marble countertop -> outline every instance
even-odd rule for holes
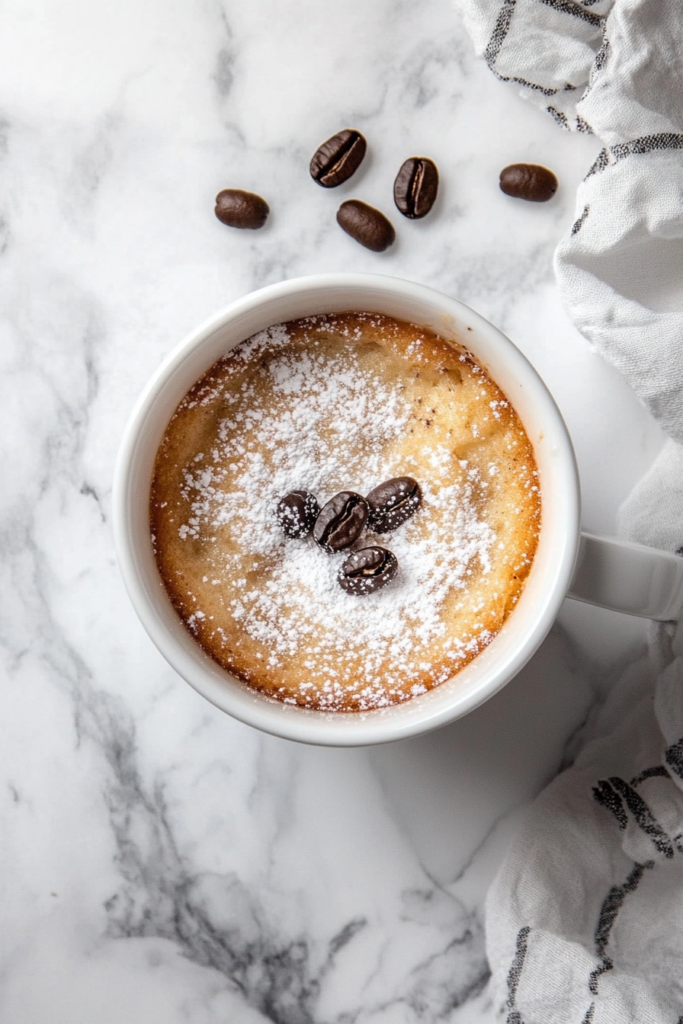
[[[619,376],[590,351],[561,308],[552,270],[552,250],[574,220],[574,190],[598,148],[594,140],[566,133],[477,62],[450,1],[350,0],[345,3],[209,0],[102,3],[11,0],[3,6],[0,42],[0,346],[2,405],[2,717],[0,1015],[3,1024],[256,1024],[412,1024],[416,1021],[493,1021],[497,1013],[487,994],[483,907],[485,894],[524,807],[571,756],[583,720],[620,668],[645,642],[643,623],[567,602],[558,624],[528,668],[488,705],[438,733],[380,748],[348,750],[307,748],[259,734],[213,709],[179,679],[153,647],[132,611],[116,569],[111,530],[111,480],[119,438],[134,401],[152,371],[184,334],[221,306],[259,286],[303,274],[342,270],[376,271],[411,278],[457,296],[497,324],[531,358],[555,394],[574,437],[583,484],[585,525],[594,531],[613,531],[616,508],[658,452],[662,437]],[[320,141],[349,124],[366,134],[370,154],[355,178],[331,194],[310,181],[307,162]],[[441,170],[442,188],[433,214],[422,222],[403,221],[392,207],[391,186],[401,161],[415,153],[432,155]],[[353,195],[381,207],[397,225],[398,243],[381,256],[358,247],[334,222],[338,203]],[[547,163],[559,173],[561,189],[549,204],[526,204],[501,195],[497,182],[500,167],[522,159]],[[227,186],[250,188],[266,196],[273,214],[262,232],[236,232],[214,219],[213,196]]]

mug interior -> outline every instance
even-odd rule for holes
[[[459,301],[412,282],[372,275],[325,275],[289,281],[255,292],[219,313],[182,342],[158,370],[140,398],[128,424],[119,454],[114,485],[114,529],[120,568],[133,605],[152,640],[176,671],[206,699],[241,721],[281,737],[316,744],[351,746],[391,741],[436,728],[466,714],[492,696],[518,672],[539,646],[553,623],[570,583],[577,551],[580,517],[578,476],[571,442],[560,412],[540,377],[519,350],[496,328]],[[427,693],[386,709],[348,713],[315,711],[284,704],[255,691],[229,674],[208,656],[187,631],[173,607],[158,572],[150,539],[149,496],[156,453],[171,416],[192,385],[216,362],[242,340],[274,324],[313,314],[361,311],[381,313],[426,327],[468,349],[515,407],[534,449],[541,484],[542,520],[538,547],[529,576],[516,608],[489,646],[456,675]]]

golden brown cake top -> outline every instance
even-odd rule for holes
[[[353,313],[313,317],[270,328],[238,346],[189,391],[170,423],[157,457],[150,507],[156,556],[162,577],[179,614],[200,643],[224,667],[253,686],[282,700],[314,708],[361,711],[400,702],[434,687],[470,661],[494,637],[519,596],[536,548],[540,516],[540,493],[532,449],[517,416],[502,393],[464,350],[421,328],[375,314]],[[275,514],[279,499],[292,490],[311,490],[322,504],[342,489],[366,494],[385,479],[407,474],[418,480],[424,497],[418,513],[397,529],[380,537],[367,530],[353,548],[380,542],[398,557],[399,575],[383,590],[360,597],[344,592],[336,574],[349,550],[328,555],[309,537],[295,540],[285,536]]]

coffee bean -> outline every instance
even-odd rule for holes
[[[269,206],[262,197],[254,193],[238,189],[225,189],[218,193],[216,200],[215,213],[217,218],[223,223],[229,226],[244,229],[257,229],[262,227],[265,223],[269,213]]]
[[[325,504],[317,517],[313,530],[314,540],[327,552],[337,551],[350,546],[360,534],[365,524],[368,513],[368,505],[362,496],[354,492],[341,491]]]
[[[385,533],[394,530],[412,516],[420,506],[422,498],[421,490],[417,481],[410,477],[397,477],[384,482],[372,490],[366,497],[369,508],[369,525],[376,533]]]
[[[338,580],[341,587],[347,592],[355,596],[364,596],[385,587],[396,575],[398,570],[398,561],[392,552],[380,546],[370,546],[353,552],[340,568],[338,574]]]
[[[419,219],[427,215],[431,209],[436,199],[438,191],[439,179],[437,167],[431,159],[424,157],[411,157],[405,161],[399,171],[394,183],[394,197],[396,206],[403,215],[411,219]]]
[[[310,492],[303,490],[290,492],[280,500],[276,512],[278,523],[288,537],[296,539],[307,536],[312,530],[320,510],[319,505],[314,495]]]
[[[366,152],[367,144],[365,138],[356,130],[346,129],[333,136],[322,144],[316,151],[310,163],[310,174],[317,183],[326,188],[336,187],[350,178],[360,166]]]
[[[558,181],[556,175],[546,167],[533,164],[520,163],[506,166],[500,173],[500,188],[506,195],[534,202],[545,202],[552,198],[558,187]]]
[[[337,214],[337,221],[344,231],[362,245],[373,251],[380,252],[392,245],[395,239],[395,231],[389,220],[378,210],[359,200],[348,200],[341,205]]]

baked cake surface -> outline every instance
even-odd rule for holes
[[[156,458],[150,501],[151,533],[160,574],[178,614],[198,642],[223,667],[252,686],[280,700],[315,709],[357,711],[397,704],[433,688],[470,662],[495,636],[517,601],[532,563],[540,528],[541,498],[533,451],[519,419],[507,399],[465,350],[422,328],[377,314],[349,313],[313,317],[271,327],[237,346],[191,389],[169,423]],[[354,548],[378,543],[392,550],[400,562],[398,576],[382,590],[360,597],[343,592],[336,575],[349,550],[327,555],[311,538],[286,538],[275,516],[279,498],[293,490],[313,491],[321,506],[340,490],[366,493],[388,478],[408,475],[418,480],[424,497],[417,514],[389,534],[364,533]]]

